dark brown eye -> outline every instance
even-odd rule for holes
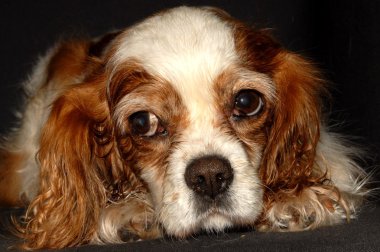
[[[262,110],[264,105],[263,101],[261,97],[260,93],[254,90],[242,90],[236,95],[234,103],[233,116],[238,117],[245,117],[258,115]]]
[[[157,116],[152,113],[145,111],[141,111],[133,114],[129,117],[129,122],[132,132],[132,134],[140,136],[149,137],[151,137],[159,134],[163,135],[167,134],[165,129],[161,124]]]

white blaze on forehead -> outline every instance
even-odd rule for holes
[[[125,37],[121,39],[121,43],[112,61],[117,64],[132,58],[137,59],[149,73],[169,81],[181,96],[185,104],[189,109],[191,118],[199,118],[204,112],[210,112],[214,103],[213,98],[212,86],[215,79],[226,67],[231,65],[237,58],[234,46],[234,40],[231,27],[210,11],[187,7],[180,7],[152,17],[134,27],[125,33]]]

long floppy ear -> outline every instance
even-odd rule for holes
[[[316,147],[319,140],[321,105],[320,98],[321,92],[325,91],[322,79],[321,79],[317,70],[308,62],[302,58],[290,52],[282,51],[275,58],[276,64],[276,68],[273,72],[273,78],[276,85],[278,99],[273,110],[272,119],[270,123],[268,135],[268,145],[265,150],[262,166],[260,172],[261,177],[264,183],[273,192],[280,190],[298,191],[315,180],[322,179],[323,174],[314,174],[313,170]]]
[[[100,209],[106,204],[106,192],[102,184],[102,179],[98,174],[95,155],[96,148],[92,137],[91,124],[95,121],[102,121],[107,119],[107,112],[105,108],[105,103],[101,100],[98,85],[85,85],[81,85],[68,90],[54,102],[50,115],[42,131],[38,160],[40,164],[40,187],[38,196],[31,202],[26,215],[27,224],[24,231],[24,237],[27,242],[26,247],[37,248],[49,247],[56,248],[75,245],[82,241],[89,241],[96,229],[95,221],[100,214]]]
[[[40,190],[38,196],[31,202],[26,215],[26,226],[22,228],[23,236],[27,242],[25,248],[59,248],[81,244],[88,242],[92,239],[97,229],[97,223],[101,214],[101,210],[106,206],[108,200],[114,200],[112,193],[118,190],[117,185],[127,181],[130,187],[134,180],[128,177],[128,171],[119,157],[113,135],[112,127],[105,95],[105,80],[99,78],[91,83],[77,85],[69,89],[54,102],[50,115],[43,129],[38,157],[41,169],[40,180]]]

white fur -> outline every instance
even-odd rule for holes
[[[361,158],[362,151],[360,150],[351,143],[338,134],[328,132],[326,128],[322,128],[320,139],[317,150],[316,165],[322,169],[327,169],[329,173],[328,177],[330,177],[333,183],[341,190],[352,194],[356,194],[361,191],[363,185],[361,179],[365,178],[365,171],[353,160],[355,159]]]
[[[165,12],[152,17],[126,31],[119,47],[111,62],[116,66],[132,58],[138,59],[147,71],[157,76],[166,78],[181,93],[187,93],[191,100],[195,99],[200,101],[202,105],[212,104],[209,98],[211,84],[213,80],[224,68],[229,67],[237,60],[237,56],[234,46],[234,39],[230,27],[210,12],[195,8],[180,7]]]
[[[24,84],[24,89],[28,99],[28,101],[23,112],[17,112],[17,116],[22,122],[19,128],[14,129],[12,133],[8,137],[6,144],[3,148],[10,152],[17,153],[23,155],[24,159],[23,165],[17,171],[20,175],[22,188],[19,194],[29,200],[33,199],[36,195],[38,191],[39,177],[39,165],[37,164],[36,155],[39,149],[39,141],[42,127],[46,120],[50,112],[49,105],[55,95],[53,90],[41,90],[41,86],[47,82],[47,67],[51,58],[57,49],[57,45],[48,51],[45,56],[41,57],[32,72],[32,74]]]

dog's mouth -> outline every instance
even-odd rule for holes
[[[222,215],[227,215],[228,211],[229,213],[231,209],[232,208],[228,190],[226,192],[220,195],[213,199],[195,195],[194,200],[195,204],[196,214],[201,217],[201,218],[205,216]]]
[[[255,220],[255,218],[250,214],[245,215],[237,214],[237,210],[233,203],[230,196],[230,192],[226,190],[226,192],[212,199],[193,194],[193,205],[191,214],[193,219],[192,222],[188,222],[180,228],[172,229],[171,228],[167,229],[165,225],[161,225],[164,231],[165,236],[171,237],[177,239],[183,239],[205,233],[210,234],[227,232],[229,230],[245,228],[252,228]],[[178,220],[178,227],[180,224],[181,220]],[[184,215],[183,218],[188,217]]]
[[[254,223],[253,219],[246,219],[239,217],[234,216],[226,211],[216,207],[210,207],[208,210],[198,215],[198,219],[196,223],[192,223],[194,224],[181,229],[174,233],[167,229],[162,225],[161,225],[164,237],[169,237],[173,239],[178,239],[180,240],[204,234],[217,234],[224,233],[236,230],[254,230]]]

